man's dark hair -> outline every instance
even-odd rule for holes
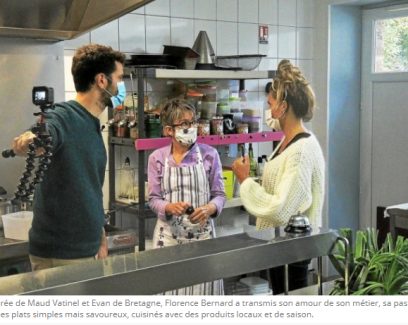
[[[116,69],[116,62],[125,63],[125,56],[123,53],[114,50],[110,47],[97,44],[88,44],[77,49],[73,58],[71,71],[72,73],[76,91],[81,92],[85,92],[89,90],[95,81],[95,76],[100,73],[103,73],[109,77]]]

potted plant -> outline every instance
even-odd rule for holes
[[[350,295],[397,295],[408,294],[408,239],[404,238],[400,236],[394,241],[390,234],[388,234],[383,245],[379,248],[378,241],[378,232],[374,229],[367,229],[363,231],[357,231],[354,242],[351,229],[340,229],[340,235],[348,239],[350,246],[349,263],[348,267],[349,275],[348,291]],[[345,245],[343,241],[338,241],[330,258],[333,265],[342,277],[342,278],[335,280],[334,287],[330,293],[332,295],[344,295],[346,292],[344,276],[345,272]]]

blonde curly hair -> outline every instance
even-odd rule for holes
[[[270,89],[270,94],[280,102],[286,101],[289,107],[291,107],[296,117],[300,118],[307,122],[312,119],[315,108],[316,101],[314,92],[310,85],[298,67],[294,66],[289,60],[285,59],[279,63],[276,76],[272,81]]]

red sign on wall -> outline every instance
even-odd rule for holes
[[[268,26],[266,25],[259,25],[259,43],[262,44],[268,44]]]

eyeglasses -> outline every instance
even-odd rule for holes
[[[197,127],[198,125],[197,121],[193,120],[194,121],[182,121],[181,123],[177,124],[175,124],[171,125],[171,127],[183,129],[187,129],[191,127]]]

